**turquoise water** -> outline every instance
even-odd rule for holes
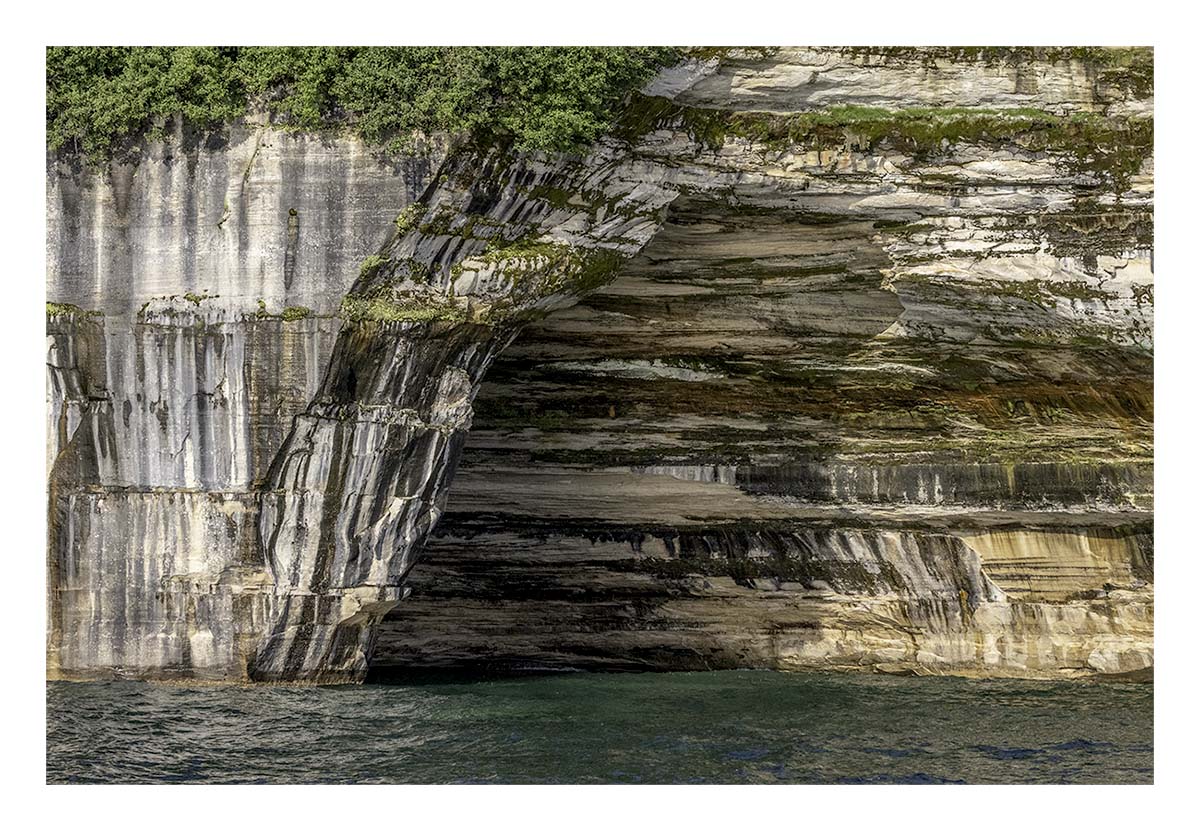
[[[509,679],[321,688],[179,687],[128,682],[48,684],[48,781],[130,783],[1036,783],[1144,783],[1153,780],[1152,685],[1040,682],[754,672],[656,674],[576,674]]]

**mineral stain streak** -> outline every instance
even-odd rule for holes
[[[795,49],[699,55],[653,80],[615,131],[579,155],[426,144],[399,159],[385,159],[353,138],[323,140],[252,124],[232,125],[221,147],[151,142],[139,164],[98,173],[51,160],[47,323],[50,619],[49,676],[317,683],[362,681],[369,667],[696,668],[761,666],[1050,677],[1145,674],[1152,665],[1152,160],[1143,137],[1153,105],[1149,90],[1088,66],[1089,53],[1026,56],[1024,66],[967,53]]]

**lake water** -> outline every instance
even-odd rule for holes
[[[572,674],[503,679],[316,688],[184,687],[129,682],[48,684],[48,782],[178,783],[1149,783],[1153,775],[1152,685],[980,680],[738,671],[664,674]]]

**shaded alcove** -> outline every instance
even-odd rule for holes
[[[830,587],[872,595],[883,589],[864,578],[844,529],[903,530],[939,550],[960,550],[941,508],[985,514],[983,522],[1045,522],[1021,513],[1040,499],[1078,505],[1151,489],[1151,465],[1043,464],[1036,458],[981,466],[973,457],[1014,418],[1002,404],[1046,384],[1041,357],[1030,358],[1028,377],[1013,376],[1008,357],[1029,344],[937,343],[893,334],[909,299],[927,319],[953,318],[962,293],[889,286],[888,224],[865,218],[743,209],[715,200],[681,196],[655,239],[604,289],[526,329],[492,367],[475,402],[475,421],[442,519],[409,579],[413,592],[382,624],[372,663],[373,681],[423,671],[501,672],[573,669],[705,669],[773,665],[773,641],[824,625],[812,595]],[[1071,359],[1083,367],[1123,367],[1117,375],[1137,378],[1146,361],[1117,347]],[[1086,519],[1083,534],[1127,534],[1103,514]],[[965,438],[954,433],[965,418],[981,424]]]

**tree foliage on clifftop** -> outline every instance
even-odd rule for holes
[[[301,130],[349,128],[369,142],[400,147],[415,132],[446,132],[488,140],[511,140],[520,149],[569,150],[594,141],[610,124],[618,103],[661,68],[679,57],[674,49],[641,47],[52,47],[47,49],[47,133],[49,148],[77,151],[97,160],[109,157],[121,141],[151,133],[164,117],[180,115],[191,125],[208,128],[238,117],[252,108],[264,109],[283,126]]]

